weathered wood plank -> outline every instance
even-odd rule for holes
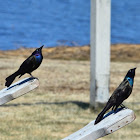
[[[135,120],[135,115],[133,111],[129,109],[118,109],[118,111],[119,112],[115,113],[112,111],[105,115],[105,117],[102,121],[95,125],[94,124],[95,120],[91,122],[87,125],[81,129],[67,137],[61,140],[95,140],[106,135],[110,134],[119,129],[125,126]]]
[[[31,77],[29,78],[25,78],[11,85],[10,87],[2,89],[0,92],[0,105],[4,104],[23,95],[39,86],[39,80],[37,78]]]

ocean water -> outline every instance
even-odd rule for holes
[[[38,47],[43,44],[48,47],[53,47],[61,45],[78,46],[86,45],[90,43],[90,0],[43,0],[39,1],[31,0],[4,0],[0,5],[0,50],[4,50],[15,49],[22,47]],[[140,25],[140,9],[139,11],[140,4],[139,0],[112,0],[111,15],[111,44],[118,43],[131,43],[140,44],[140,31],[139,33]]]

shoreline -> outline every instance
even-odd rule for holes
[[[51,59],[55,59],[72,60],[90,60],[90,46],[88,45],[84,45],[86,46],[72,46],[72,47],[67,46],[63,46],[53,47],[43,48],[43,54],[44,58]],[[139,62],[140,58],[140,44],[112,44],[111,47],[111,61],[126,62]],[[21,47],[21,48],[14,50],[7,50],[1,51],[0,49],[0,58],[8,58],[20,56],[21,57],[27,57],[33,52],[35,48],[27,48]]]

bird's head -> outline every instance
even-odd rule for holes
[[[134,78],[135,74],[135,72],[136,68],[132,68],[134,69],[130,69],[127,73],[125,77],[127,77]]]
[[[42,49],[44,45],[40,46],[42,47],[36,49],[32,54],[33,55],[37,55],[42,54]]]

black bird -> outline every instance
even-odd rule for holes
[[[124,107],[125,107],[122,103],[123,101],[129,97],[132,91],[134,82],[135,70],[137,68],[132,68],[134,69],[130,69],[127,73],[124,79],[121,83],[116,89],[113,93],[112,95],[109,99],[106,105],[99,115],[97,117],[95,121],[95,124],[99,123],[102,119],[107,110],[109,110],[112,106],[112,110],[115,111],[116,111],[119,106]]]
[[[9,87],[17,76],[19,76],[19,78],[26,73],[30,74],[32,76],[31,72],[38,68],[40,65],[43,59],[42,50],[42,49],[44,45],[42,46],[41,47],[36,49],[21,65],[17,71],[5,79],[6,81],[5,86]]]

